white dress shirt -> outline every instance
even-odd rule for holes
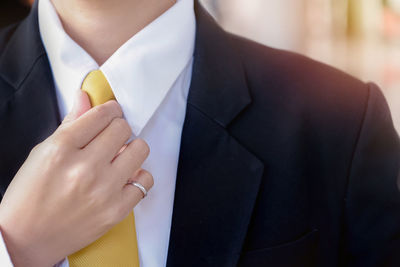
[[[155,182],[147,197],[134,208],[139,253],[140,267],[157,267],[166,265],[171,224],[181,135],[186,109],[187,97],[191,80],[193,55],[196,27],[193,0],[178,0],[172,7],[126,42],[101,66],[82,48],[67,35],[50,0],[39,0],[39,26],[41,37],[49,59],[54,79],[60,114],[62,119],[72,109],[75,91],[79,90],[83,80],[90,71],[100,69],[106,77],[123,111],[125,118],[131,127],[134,134],[132,138],[141,137],[150,145],[150,155],[142,166],[154,176]],[[0,254],[1,266],[7,266],[8,256],[4,248],[4,244],[0,244]],[[68,266],[67,259],[59,265]]]

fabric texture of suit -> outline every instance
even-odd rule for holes
[[[400,144],[384,97],[376,85],[363,83],[343,73],[299,55],[266,47],[224,32],[198,3],[196,3],[197,33],[192,82],[188,98],[186,118],[183,130],[167,266],[268,266],[275,267],[298,266],[360,266],[400,266],[400,195],[398,186],[400,155]],[[38,32],[36,4],[29,17],[20,23],[0,31],[0,190],[3,195],[11,180],[34,146],[49,136],[60,123],[51,70]]]

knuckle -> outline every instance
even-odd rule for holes
[[[31,149],[30,154],[31,155],[33,155],[39,153],[40,150],[43,145],[43,143],[40,143],[36,145]]]
[[[88,193],[84,194],[85,198],[84,197],[85,204],[84,204],[86,208],[94,211],[101,212],[102,205],[101,204],[103,203],[99,203],[99,196],[95,192],[91,191]]]
[[[92,183],[94,179],[94,175],[92,171],[89,171],[89,169],[86,165],[82,164],[78,164],[80,165],[74,166],[75,167],[69,169],[67,176],[68,183],[67,183],[69,191],[81,194],[86,196],[85,198],[87,199],[86,204],[90,203],[90,200],[94,199],[92,192],[90,189]]]
[[[150,190],[154,185],[154,180],[153,175],[149,172],[143,169],[141,169],[139,173],[134,180],[135,180],[141,184],[148,190]]]
[[[118,222],[124,219],[127,215],[129,211],[126,209],[128,208],[123,205],[120,205],[113,210],[115,210],[115,214],[114,216],[117,221]]]
[[[62,131],[64,132],[60,132],[56,137],[57,138],[55,138],[53,143],[60,147],[69,142],[70,141],[70,137],[68,135],[66,131]]]
[[[111,100],[101,105],[95,106],[93,109],[95,113],[98,118],[106,119],[110,121],[115,118],[120,117],[122,117],[122,110],[120,106],[115,100]]]
[[[142,154],[145,158],[147,158],[150,152],[150,148],[149,146],[143,139],[139,138],[137,139],[135,139],[133,144],[137,152]]]
[[[91,169],[85,164],[81,163],[82,164],[77,165],[73,168],[70,169],[69,174],[69,178],[74,179],[91,179],[93,175],[94,177],[94,172],[89,170]]]
[[[66,127],[61,129],[52,137],[53,143],[59,144],[57,145],[61,146],[67,146],[73,144],[73,134],[69,128]]]
[[[46,146],[46,150],[45,153],[48,157],[53,163],[59,163],[64,161],[66,157],[66,147],[63,142],[60,142],[56,140],[50,144]]]
[[[132,131],[128,123],[124,119],[120,118],[117,118],[113,120],[113,124],[117,131],[123,135],[128,137],[132,135]]]
[[[104,211],[103,214],[101,221],[102,223],[102,228],[106,231],[107,231],[113,227],[114,225],[118,223],[118,218],[116,218],[115,214],[115,210],[113,209],[109,209],[108,211]]]
[[[118,223],[123,220],[126,214],[126,210],[124,209],[122,205],[117,205],[109,208],[107,212],[104,213],[105,217],[104,221],[107,227],[110,228]]]
[[[68,128],[70,125],[65,125],[67,124],[62,123],[55,131],[53,135],[56,135],[61,132]]]
[[[147,188],[152,188],[154,185],[154,180],[153,176],[150,172],[146,171],[144,171],[144,177],[146,184],[149,187]]]
[[[93,112],[97,118],[103,118],[107,117],[109,112],[108,111],[107,105],[98,105],[93,108]]]
[[[109,101],[104,105],[109,107],[111,113],[118,117],[121,117],[123,113],[121,107],[118,103],[118,102],[114,100],[111,100]]]

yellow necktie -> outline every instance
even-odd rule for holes
[[[70,267],[139,267],[139,263],[137,241],[134,216],[132,211],[122,222],[115,226],[103,236],[88,246],[68,257]],[[115,98],[111,88],[108,82],[103,74],[99,69],[88,74],[82,85],[82,89],[88,93],[92,106],[100,105]]]

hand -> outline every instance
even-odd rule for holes
[[[80,92],[78,103],[56,131],[47,139],[32,150],[29,156],[14,178],[7,190],[0,205],[0,227],[10,255],[15,266],[52,266],[67,256],[77,251],[93,242],[126,217],[143,196],[139,189],[131,185],[127,185],[127,181],[137,181],[149,190],[153,184],[153,178],[149,173],[141,169],[141,165],[148,156],[149,148],[144,141],[137,139],[125,146],[132,133],[126,121],[122,119],[121,107],[114,100],[90,109],[90,103],[86,93]]]

